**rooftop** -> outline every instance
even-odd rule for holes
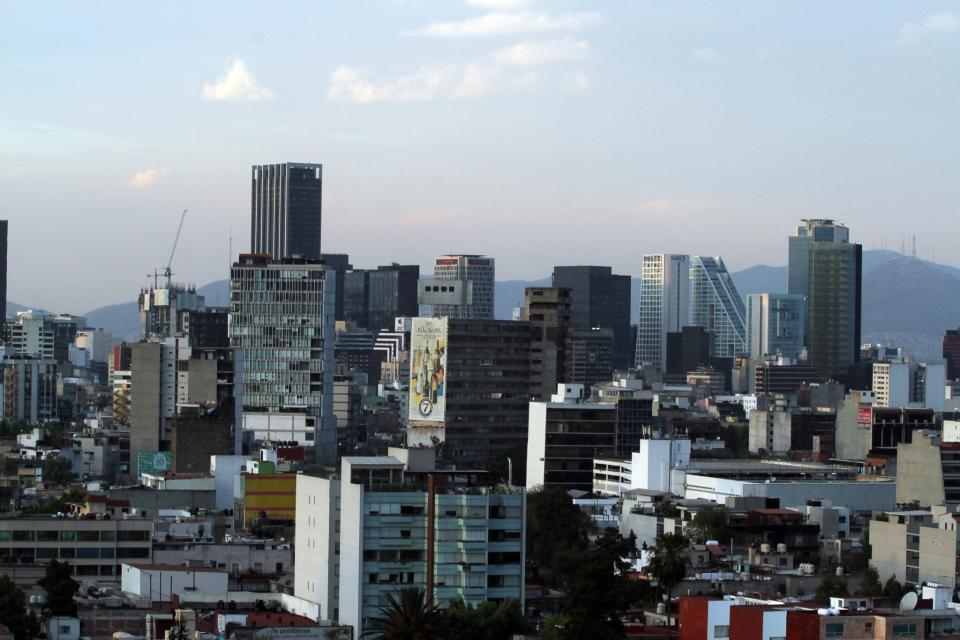
[[[194,567],[178,565],[159,564],[122,563],[128,566],[145,571],[158,571],[196,573],[218,573],[226,575],[229,572],[225,569],[206,567]]]

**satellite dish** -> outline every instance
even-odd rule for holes
[[[912,591],[905,594],[901,599],[899,607],[901,611],[911,611],[915,609],[918,603],[918,595]]]

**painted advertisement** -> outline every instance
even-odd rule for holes
[[[871,429],[873,422],[872,407],[858,407],[857,420],[858,428],[863,429]]]
[[[413,319],[411,330],[410,365],[410,398],[408,416],[409,421],[443,422],[445,418],[447,318],[417,318]]]
[[[168,472],[172,470],[172,465],[171,452],[167,451],[162,452],[158,451],[140,451],[137,456],[138,464],[138,474],[147,473],[151,474],[156,473]]]
[[[233,630],[228,637],[234,640],[274,640],[278,639],[299,640],[353,640],[353,628],[346,626],[312,626],[308,627],[265,627],[261,628],[245,627],[240,627]]]

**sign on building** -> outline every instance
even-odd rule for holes
[[[158,451],[142,451],[138,453],[138,474],[149,473],[168,472],[172,470],[172,463],[171,452],[167,451],[162,452]]]
[[[859,429],[869,429],[873,425],[872,408],[868,406],[866,407],[858,407],[857,416],[857,424]]]
[[[443,422],[445,417],[445,393],[447,350],[447,318],[423,318],[419,317],[413,319],[411,330],[410,365],[410,398],[408,416],[409,421]]]
[[[315,626],[311,627],[265,627],[261,628],[247,627],[240,627],[234,630],[228,637],[234,640],[274,640],[278,639],[291,640],[353,640],[353,628],[348,626]]]

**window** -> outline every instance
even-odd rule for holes
[[[714,638],[729,638],[729,625],[714,625]]]
[[[37,541],[59,541],[59,532],[56,530],[41,530],[37,532]]]
[[[844,625],[841,623],[828,623],[825,627],[825,633],[826,637],[842,637],[844,634]]]
[[[895,637],[909,637],[917,635],[917,625],[913,623],[892,624],[892,635]]]
[[[80,559],[95,559],[99,558],[99,548],[93,547],[89,548],[77,548],[77,557]]]
[[[16,542],[17,541],[34,541],[34,530],[27,530],[17,531],[13,531],[12,540]]]
[[[77,540],[83,542],[99,542],[100,538],[99,531],[84,531],[82,530],[77,532]]]
[[[100,537],[101,541],[115,541],[115,531],[100,531]]]

